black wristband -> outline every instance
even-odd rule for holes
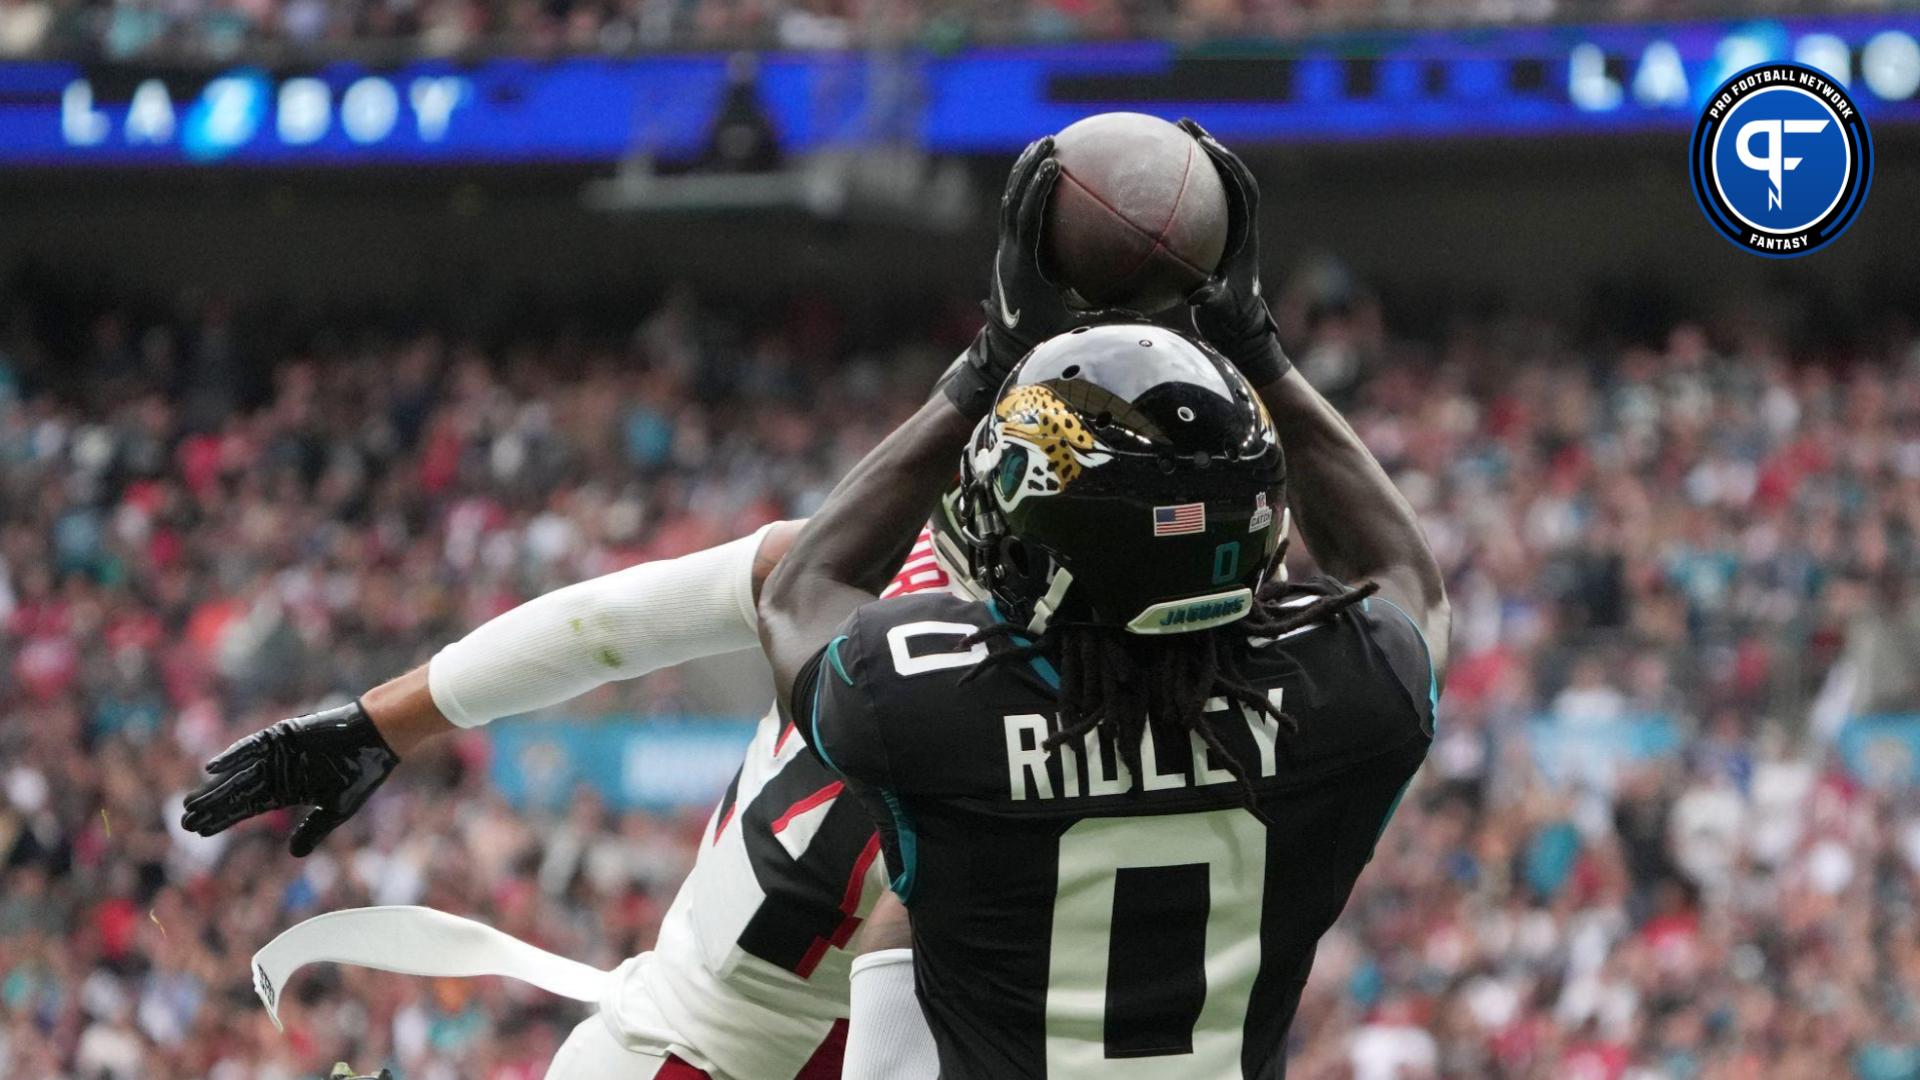
[[[937,389],[949,399],[960,413],[970,421],[977,421],[993,408],[1005,379],[1005,371],[996,375],[990,369],[990,343],[987,338],[991,330],[983,328],[969,347],[943,374],[937,384]]]
[[[1256,390],[1263,389],[1282,378],[1294,367],[1274,333],[1268,332],[1244,344],[1228,354],[1228,358]]]
[[[1208,344],[1232,363],[1257,391],[1283,377],[1293,366],[1280,344],[1270,310],[1261,297],[1236,297],[1220,283],[1213,283],[1195,294],[1192,315],[1194,329]]]
[[[990,382],[971,365],[962,361],[941,378],[938,388],[968,421],[977,421],[991,411],[997,396],[998,385]]]

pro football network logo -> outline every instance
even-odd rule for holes
[[[1767,63],[1746,69],[1725,82],[1709,100],[1691,141],[1691,174],[1696,197],[1711,223],[1733,243],[1763,256],[1779,258],[1802,256],[1834,241],[1854,220],[1865,200],[1871,181],[1873,154],[1867,125],[1846,89],[1817,69],[1794,63]]]

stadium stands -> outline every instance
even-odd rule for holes
[[[220,304],[162,317],[119,303],[99,308],[75,335],[24,296],[0,296],[0,979],[0,1075],[20,1079],[306,1078],[337,1058],[396,1064],[410,1080],[537,1078],[575,1010],[516,985],[315,971],[292,990],[286,1037],[253,1004],[246,955],[302,914],[359,904],[418,902],[472,914],[565,954],[606,965],[649,943],[704,819],[618,810],[583,792],[559,814],[523,814],[489,790],[485,733],[416,761],[318,856],[296,863],[281,848],[284,823],[201,841],[177,830],[178,803],[201,761],[232,738],[422,660],[440,640],[523,597],[627,563],[694,549],[813,506],[843,468],[915,402],[955,340],[851,348],[822,309],[774,325],[731,327],[682,293],[619,340],[567,335],[507,345],[338,325],[315,348],[272,355]],[[1464,319],[1431,345],[1390,339],[1374,305],[1280,306],[1301,367],[1338,398],[1420,511],[1450,580],[1458,636],[1435,751],[1320,955],[1295,1033],[1294,1077],[1920,1077],[1920,804],[1842,762],[1831,737],[1844,716],[1920,706],[1910,671],[1920,564],[1920,337],[1897,321],[1858,351],[1801,353],[1765,333],[1723,339],[1684,323],[1650,346],[1580,341],[1558,326]],[[593,695],[582,715],[676,713],[682,684],[669,672]]]
[[[666,46],[820,48],[922,44],[939,47],[975,40],[1076,41],[1168,36],[1184,40],[1285,35],[1345,28],[1546,22],[1573,19],[1679,18],[1758,13],[1729,0],[1292,0],[1052,0],[1018,5],[847,0],[270,0],[105,3],[98,0],[0,0],[0,58],[40,55],[223,61],[259,51],[296,56],[399,48],[404,55],[448,56],[478,51],[623,53]],[[1898,9],[1901,0],[1772,0],[1764,14]]]

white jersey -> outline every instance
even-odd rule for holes
[[[800,1075],[817,1051],[838,1061],[838,1042],[829,1043],[835,1022],[847,1018],[851,955],[846,946],[887,886],[875,827],[866,808],[843,794],[841,780],[819,763],[774,709],[762,718],[739,771],[709,819],[695,863],[672,903],[653,951],[626,961],[602,1006],[603,1017],[628,1047],[648,1053],[670,1052],[724,1080],[786,1080]],[[930,534],[924,531],[887,595],[949,587],[952,578],[937,563]]]
[[[667,1052],[726,1080],[788,1080],[798,1075],[847,1013],[851,956],[845,947],[886,886],[873,822],[856,800],[841,797],[841,783],[818,763],[772,711],[760,723],[740,772],[710,819],[694,867],[673,899],[653,951],[626,961],[602,1006],[603,1016],[630,1049]]]

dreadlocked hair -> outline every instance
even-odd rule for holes
[[[1284,582],[1269,582],[1256,597],[1251,613],[1226,627],[1166,637],[1141,637],[1112,625],[1056,620],[1037,638],[1030,638],[1020,628],[1003,622],[974,632],[966,643],[996,642],[1001,645],[962,680],[970,680],[995,667],[1045,658],[1059,668],[1059,728],[1041,744],[1049,752],[1100,727],[1126,764],[1136,789],[1143,774],[1141,748],[1150,717],[1196,734],[1238,782],[1244,806],[1266,825],[1272,823],[1258,807],[1250,775],[1240,760],[1226,748],[1204,709],[1209,698],[1225,698],[1274,719],[1287,734],[1297,733],[1298,721],[1273,704],[1242,672],[1239,639],[1276,637],[1331,617],[1378,591],[1376,582],[1337,591],[1306,604],[1286,605],[1304,591]]]

